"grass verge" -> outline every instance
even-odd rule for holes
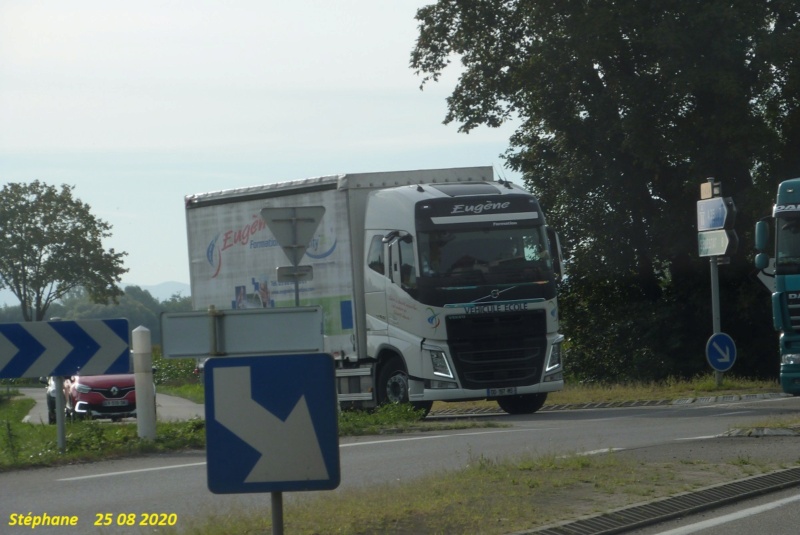
[[[197,419],[180,422],[157,422],[156,440],[143,440],[138,437],[137,423],[110,424],[106,421],[80,421],[68,422],[66,426],[66,448],[62,453],[57,446],[56,426],[22,423],[23,419],[33,407],[34,401],[28,398],[0,395],[0,471],[7,470],[68,463],[92,461],[124,456],[192,449],[203,449],[205,445],[205,421]],[[469,420],[446,422],[431,422],[421,421],[421,413],[406,405],[390,405],[373,412],[343,412],[339,422],[339,436],[347,436],[432,430],[461,429],[476,427],[498,427],[502,424]]]
[[[463,470],[437,473],[424,478],[354,490],[339,491],[298,498],[285,505],[284,524],[287,533],[324,535],[345,533],[353,535],[381,533],[404,534],[432,533],[445,534],[479,533],[487,535],[512,533],[614,509],[747,476],[768,472],[783,467],[774,463],[744,463],[738,457],[712,464],[700,462],[645,463],[613,453],[592,456],[570,455],[563,456],[547,455],[498,460],[477,457]],[[241,510],[232,511],[189,522],[179,532],[200,535],[220,535],[230,533],[269,533],[271,528],[269,515]]]
[[[35,402],[31,399],[1,396],[0,401],[0,471],[70,463],[95,461],[127,456],[205,447],[205,424],[200,419],[181,422],[157,423],[157,438],[152,441],[139,439],[137,424],[111,425],[105,422],[91,421],[68,422],[66,429],[65,451],[59,451],[55,426],[22,423],[22,419],[30,410]]]

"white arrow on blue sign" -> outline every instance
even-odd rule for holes
[[[0,378],[16,378],[50,376],[69,376],[78,373],[90,375],[130,372],[130,358],[128,321],[124,319],[32,322],[0,324]]]
[[[697,230],[702,231],[731,228],[736,215],[736,209],[731,198],[713,197],[715,198],[697,201]]]
[[[336,488],[340,481],[337,400],[333,358],[327,354],[318,353],[297,355],[233,357],[211,358],[205,364],[207,480],[209,489],[218,494],[236,493],[329,490]]]
[[[731,337],[725,333],[716,333],[708,339],[706,346],[706,358],[712,368],[717,371],[722,372],[728,371],[733,365],[736,359],[736,348],[735,343]]]
[[[698,248],[700,257],[719,256],[725,256],[733,254],[738,247],[738,236],[735,230],[731,230],[721,229],[717,230],[704,231],[698,233]]]

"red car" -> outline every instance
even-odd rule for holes
[[[113,421],[118,421],[127,417],[136,417],[136,398],[134,374],[117,374],[117,375],[73,376],[65,380],[64,387],[67,416],[95,418],[109,418]]]

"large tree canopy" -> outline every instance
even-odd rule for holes
[[[437,79],[453,60],[460,60],[458,83],[448,99],[446,122],[458,122],[462,131],[512,120],[519,124],[506,155],[509,167],[523,173],[525,182],[540,199],[569,252],[569,274],[563,290],[562,313],[578,368],[587,375],[660,376],[698,371],[683,361],[699,352],[711,326],[707,261],[698,259],[695,206],[701,182],[712,176],[723,182],[724,195],[733,197],[739,209],[740,252],[723,269],[723,327],[751,334],[739,343],[750,362],[742,370],[763,372],[774,355],[763,347],[777,347],[763,290],[748,278],[754,219],[767,214],[779,180],[800,175],[800,24],[800,2],[783,0],[485,0],[472,2],[443,0],[418,10],[419,34],[410,64],[423,78],[423,85]]]
[[[123,257],[127,254],[104,249],[102,239],[110,236],[111,225],[92,215],[89,206],[72,196],[72,186],[62,185],[60,189],[37,181],[29,183],[7,183],[0,192],[0,235],[2,239],[0,259],[0,288],[8,288],[19,300],[24,321],[39,321],[43,319],[50,305],[77,288],[83,288],[94,302],[101,303],[116,299],[123,291],[117,286],[126,270],[123,266]]]

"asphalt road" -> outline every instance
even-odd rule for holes
[[[619,455],[631,455],[644,461],[675,460],[718,460],[761,458],[796,465],[800,451],[797,437],[719,437],[732,427],[749,425],[782,415],[796,415],[800,409],[800,397],[741,402],[581,410],[544,411],[530,416],[491,415],[484,418],[496,419],[510,427],[372,437],[348,437],[340,440],[341,485],[335,492],[373,484],[406,484],[421,476],[443,470],[457,469],[482,457],[493,459],[523,454],[572,453],[617,449]],[[141,533],[143,528],[99,528],[94,524],[110,515],[116,520],[120,514],[175,513],[179,526],[185,527],[208,514],[257,509],[269,514],[269,494],[214,495],[208,491],[204,452],[187,452],[0,474],[0,533],[29,533],[29,528],[5,531],[11,514],[75,515],[80,519],[78,528],[38,528],[34,533]],[[176,409],[161,396],[158,401],[160,418],[171,418]],[[192,404],[182,414],[202,416],[202,407]],[[314,493],[287,493],[286,500],[301,499]],[[177,405],[189,403],[178,399]]]
[[[164,421],[180,421],[198,417],[203,419],[204,415],[204,405],[194,403],[183,398],[161,394],[156,391],[156,406],[158,419]],[[45,387],[40,388],[20,388],[19,392],[35,400],[36,404],[32,409],[27,416],[26,421],[33,423],[47,423],[47,410],[45,398]]]

